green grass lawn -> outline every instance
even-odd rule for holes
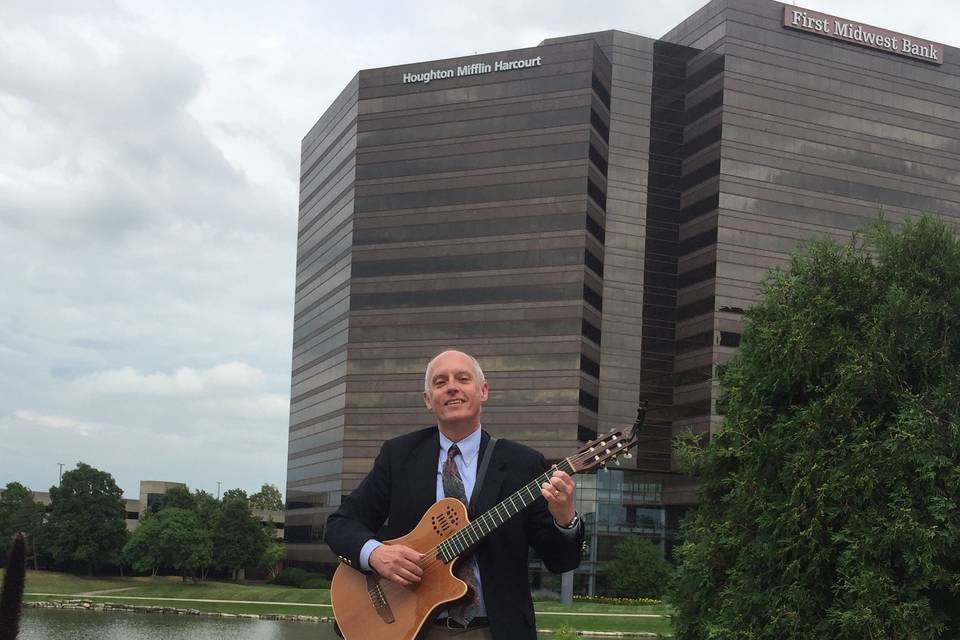
[[[181,582],[179,578],[173,579],[154,578],[147,581],[131,584],[132,588],[116,595],[147,597],[172,598],[180,598],[184,597],[201,599],[240,600],[268,602],[281,602],[319,604],[330,604],[329,589],[300,589],[291,587],[274,585],[247,585],[224,582],[209,581],[197,584],[186,584]]]
[[[64,599],[59,596],[29,595],[43,593],[64,594],[74,598],[90,592],[123,589],[109,593],[102,593],[94,600],[146,606],[160,606],[195,609],[213,612],[328,616],[333,614],[329,605],[329,589],[299,589],[285,586],[208,581],[198,584],[185,584],[177,577],[129,577],[99,578],[44,571],[28,571],[26,583],[27,600]],[[556,629],[565,624],[572,630],[615,631],[639,631],[669,635],[672,631],[668,617],[636,618],[604,614],[654,614],[665,616],[671,612],[667,605],[621,605],[578,602],[566,606],[554,601],[539,601],[535,603],[538,627],[542,629]],[[197,600],[251,601],[265,604],[189,602]],[[170,598],[178,600],[149,600],[152,598]],[[297,603],[292,605],[281,605],[268,603]],[[572,613],[585,615],[561,615]]]
[[[672,626],[668,618],[618,618],[606,617],[601,615],[580,617],[553,615],[543,612],[538,609],[536,615],[537,629],[542,630],[555,630],[566,624],[573,631],[634,632],[654,633],[665,636],[673,636]]]
[[[667,605],[622,605],[575,602],[570,605],[566,605],[551,601],[537,601],[535,605],[538,629],[556,629],[565,623],[574,631],[584,630],[597,631],[639,631],[672,636],[672,627],[667,616],[671,611]],[[615,614],[649,614],[663,616],[647,618],[622,617]],[[563,615],[575,613],[584,615]]]
[[[56,572],[28,571],[26,583],[27,600],[51,600],[66,599],[62,596],[43,596],[30,594],[63,594],[76,599],[89,592],[122,589],[111,593],[102,593],[91,599],[100,602],[112,602],[141,606],[159,606],[194,609],[211,612],[327,616],[333,614],[330,606],[298,606],[240,603],[215,603],[195,602],[191,600],[228,600],[261,602],[300,603],[312,605],[329,605],[329,591],[325,589],[303,589],[263,584],[249,585],[212,581],[195,584],[185,584],[177,577],[157,577],[91,578]],[[148,598],[168,598],[180,600],[152,600]]]
[[[169,598],[236,600],[271,602],[290,602],[316,604],[329,604],[329,589],[300,589],[284,586],[260,584],[241,584],[228,582],[210,581],[194,584],[185,583],[178,577],[160,577],[88,578],[64,573],[40,571],[27,571],[26,592],[31,593],[51,593],[76,595],[89,592],[122,589],[113,593],[99,595]],[[285,611],[286,607],[278,610]]]

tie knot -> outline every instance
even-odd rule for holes
[[[448,461],[453,460],[456,456],[460,454],[460,450],[455,443],[448,451]]]

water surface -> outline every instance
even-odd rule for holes
[[[18,640],[222,640],[226,638],[230,640],[339,640],[331,624],[262,620],[209,618],[211,617],[116,611],[87,611],[56,609],[25,608]],[[538,638],[550,638],[541,633]]]
[[[225,638],[232,640],[333,640],[338,638],[332,624],[261,620],[213,618],[209,617],[116,611],[85,611],[54,609],[25,608],[18,640],[221,640]]]

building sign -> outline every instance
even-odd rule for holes
[[[428,83],[434,80],[499,72],[542,66],[542,57],[532,58],[513,60],[498,60],[491,63],[479,62],[450,68],[438,69],[431,69],[423,72],[403,74],[403,83]]]
[[[944,48],[941,44],[859,23],[795,6],[786,5],[784,9],[784,27],[800,30],[835,39],[842,40],[868,47],[937,64],[942,64]]]

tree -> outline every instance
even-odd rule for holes
[[[238,488],[226,490],[223,494],[222,500],[224,504],[225,503],[230,500],[235,499],[241,499],[249,503],[249,498],[247,494],[244,490]]]
[[[210,565],[213,559],[213,546],[211,532],[202,526],[199,516],[195,512],[176,507],[168,507],[158,512],[159,529],[158,533],[159,545],[164,562],[181,572],[184,580],[195,577],[196,572]]]
[[[125,508],[121,491],[110,474],[81,462],[76,468],[64,473],[59,487],[50,487],[51,507],[50,518],[51,548],[57,561],[84,566],[91,575],[101,564],[119,563],[127,535],[125,524]]]
[[[283,511],[284,505],[281,492],[276,486],[268,483],[264,483],[259,491],[250,496],[250,503],[252,508],[273,511]]]
[[[701,502],[683,522],[679,572],[673,591],[677,639],[773,639],[952,638],[960,636],[960,401],[960,244],[943,224],[927,217],[908,223],[898,232],[879,225],[862,240],[843,247],[824,241],[812,243],[804,253],[793,258],[787,271],[773,274],[765,284],[760,301],[747,314],[740,350],[721,372],[723,427],[704,448],[689,439],[677,448],[687,470],[701,480]]]
[[[196,509],[196,500],[195,496],[191,494],[189,488],[185,486],[176,485],[167,489],[160,501],[159,511],[169,507],[173,507],[193,511]]]
[[[148,511],[140,517],[139,524],[130,536],[122,551],[123,560],[136,571],[141,572],[150,571],[152,576],[156,576],[158,571],[165,563],[160,534],[161,522],[157,514]]]
[[[237,489],[225,492],[221,510],[216,519],[212,536],[214,548],[214,560],[217,566],[232,571],[235,580],[241,571],[247,567],[259,566],[270,541],[269,535],[260,522],[251,512],[250,504],[245,492]]]
[[[286,550],[283,544],[278,542],[270,542],[266,547],[258,566],[268,568],[268,579],[273,580],[279,575],[281,567],[281,562],[286,554]]]
[[[215,525],[215,521],[219,514],[222,503],[209,493],[198,489],[194,494],[195,509],[205,527],[212,530]]]
[[[195,510],[202,527],[207,531],[212,542],[214,533],[221,511],[222,503],[210,494],[202,490],[198,490],[194,492]],[[212,556],[209,563],[201,567],[200,579],[205,580],[207,576],[207,571],[209,567],[214,566],[216,556]]]
[[[46,523],[47,517],[45,504],[34,501],[31,493],[21,504],[16,516],[15,522],[17,530],[25,534],[25,548],[27,561],[32,563],[34,570],[38,570],[41,556],[47,556],[47,527]]]
[[[11,540],[17,532],[23,532],[25,536],[24,544],[27,558],[32,561],[34,569],[39,567],[39,556],[45,548],[45,506],[34,501],[32,491],[18,482],[9,482],[0,495],[0,543]]]
[[[17,531],[17,518],[24,502],[28,500],[32,501],[31,491],[19,482],[9,482],[0,494],[0,540],[4,546],[11,540]]]
[[[633,535],[625,538],[615,546],[614,559],[606,564],[606,569],[609,580],[610,591],[617,596],[635,598],[639,597],[658,598],[665,592],[673,570],[671,566],[664,557],[661,548],[651,541],[640,536]]]
[[[213,560],[212,527],[207,525],[208,519],[211,523],[214,517],[205,513],[202,518],[198,508],[203,498],[200,492],[193,496],[186,487],[178,486],[170,489],[165,493],[156,513],[148,512],[141,517],[140,523],[123,549],[123,559],[138,571],[151,571],[154,577],[160,567],[171,567],[181,572],[183,579],[195,578],[198,571],[202,580],[206,578],[206,570]],[[214,500],[213,510],[219,507]]]

